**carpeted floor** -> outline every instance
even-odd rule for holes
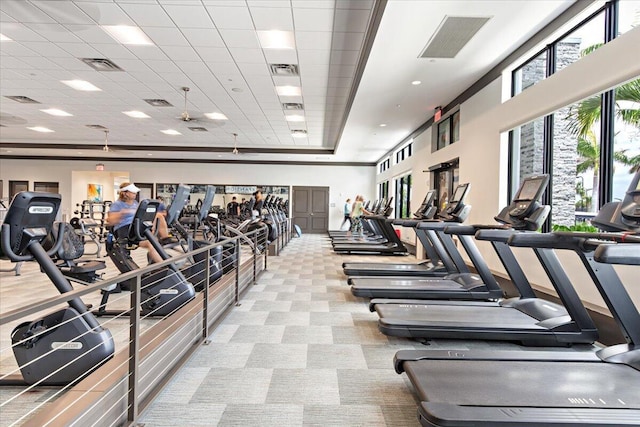
[[[269,257],[268,269],[211,336],[211,343],[200,348],[141,417],[140,422],[147,427],[172,426],[315,426],[354,426],[358,425],[419,426],[416,416],[417,403],[408,380],[393,371],[392,359],[397,350],[424,347],[415,341],[386,337],[377,330],[377,315],[368,311],[367,301],[352,296],[341,267],[344,260],[368,260],[402,262],[416,260],[412,258],[347,256],[334,254],[327,235],[306,235],[291,241],[278,257]]]

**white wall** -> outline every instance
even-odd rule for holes
[[[254,165],[250,164],[242,164],[140,163],[103,161],[106,173],[113,171],[128,171],[133,182],[148,183],[165,183],[170,182],[200,184],[265,185],[292,186],[324,186],[330,188],[330,203],[336,205],[330,209],[329,229],[337,229],[342,221],[344,200],[357,194],[362,194],[367,198],[375,196],[375,167],[369,166]],[[96,162],[86,161],[65,161],[0,159],[0,177],[3,181],[4,194],[8,194],[8,180],[29,180],[31,190],[35,181],[48,181],[59,182],[61,195],[63,199],[62,214],[71,217],[77,201],[86,198],[86,185],[76,186],[72,182],[72,171],[94,171]]]

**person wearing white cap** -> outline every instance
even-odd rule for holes
[[[126,237],[128,234],[129,227],[133,221],[138,205],[136,196],[140,189],[132,183],[128,182],[122,182],[119,187],[119,195],[118,200],[111,204],[107,217],[107,224],[113,227],[113,233],[118,238]],[[162,258],[146,240],[140,242],[139,246],[145,247],[148,251],[149,255],[153,262],[162,262]]]

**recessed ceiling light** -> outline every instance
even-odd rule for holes
[[[292,122],[301,122],[305,121],[305,117],[301,115],[285,115],[286,120]]]
[[[422,82],[418,80],[414,80],[416,81],[412,81],[411,84],[414,85],[420,85]]]
[[[291,132],[291,136],[295,138],[303,138],[307,136],[307,131],[305,130],[292,130]]]
[[[0,33],[0,41],[12,41],[12,39],[8,37],[3,34]]]
[[[167,129],[165,130],[161,130],[162,133],[169,135],[181,135],[181,133],[173,129]]]
[[[388,124],[383,123],[378,126],[382,127],[386,127],[387,125]]]
[[[279,96],[301,96],[301,88],[296,86],[276,86],[276,91]]]
[[[73,114],[71,114],[65,111],[59,109],[51,108],[49,109],[41,109],[40,111],[54,116],[65,117],[73,116]]]
[[[237,88],[232,88],[231,91],[233,92],[240,93],[244,91],[242,90],[244,89],[240,88],[235,87]]]
[[[110,36],[119,42],[126,45],[152,45],[154,44],[144,32],[139,28],[135,26],[119,25],[108,25],[102,27]]]
[[[269,31],[257,31],[258,37],[261,45],[263,49],[295,49],[295,41],[293,32],[287,31],[271,30]]]
[[[76,90],[85,91],[101,91],[101,89],[90,83],[86,81],[80,80],[66,80],[61,82],[72,88]]]
[[[151,153],[147,153],[147,156],[153,156],[153,154]]]
[[[228,120],[227,116],[221,113],[215,112],[213,113],[205,113],[204,115],[208,118],[212,120]]]
[[[84,153],[83,152],[79,151],[76,153],[80,155]]]
[[[133,110],[131,111],[124,111],[123,114],[133,118],[150,118],[150,116],[140,111]]]
[[[39,132],[46,133],[54,132],[54,131],[45,127],[40,126],[37,126],[33,127],[27,127],[27,129],[28,129]]]

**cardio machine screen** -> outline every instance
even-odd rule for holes
[[[425,208],[432,204],[434,199],[435,193],[436,193],[435,190],[429,190],[426,195],[425,198],[422,203],[422,207]]]
[[[458,186],[451,200],[451,202],[459,202],[463,198],[467,188],[467,185],[462,185]]]
[[[537,196],[543,181],[542,177],[537,179],[533,179],[525,180],[521,189],[517,195],[516,194],[515,200],[535,200]]]

